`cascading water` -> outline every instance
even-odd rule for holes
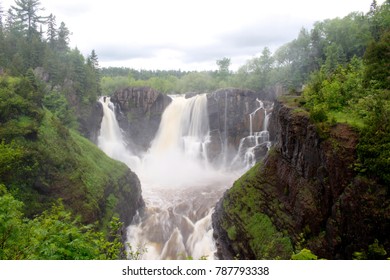
[[[249,136],[242,138],[240,142],[237,154],[233,161],[232,166],[235,167],[242,165],[244,165],[246,170],[253,167],[256,162],[256,149],[260,148],[261,146],[265,146],[267,150],[270,148],[271,144],[269,140],[269,134],[268,127],[269,119],[271,115],[272,107],[267,110],[267,109],[262,101],[257,99],[258,106],[253,112],[249,114],[250,130]],[[263,123],[261,131],[255,132],[253,130],[253,120],[257,114],[262,114]]]
[[[115,118],[114,107],[108,98],[99,100],[103,105],[104,114],[98,144],[109,156],[124,162],[135,171],[140,179],[146,206],[143,213],[134,218],[133,222],[128,229],[128,241],[134,249],[140,245],[147,250],[142,257],[146,259],[180,259],[190,257],[197,259],[204,257],[210,259],[214,258],[215,246],[212,235],[211,216],[214,206],[223,193],[243,172],[242,165],[236,173],[230,169],[222,168],[218,170],[209,163],[207,152],[207,146],[209,142],[209,125],[207,109],[207,98],[205,94],[186,99],[182,97],[174,97],[172,102],[164,111],[158,132],[151,144],[151,148],[140,158],[134,156],[132,152],[126,149],[119,126]],[[248,136],[254,139],[258,138],[256,134]]]
[[[126,145],[123,139],[121,130],[115,116],[115,105],[111,102],[109,97],[101,97],[99,101],[102,104],[104,116],[101,125],[100,134],[98,137],[98,147],[105,152],[108,156],[112,158],[123,162],[128,165],[132,170],[136,169],[139,165],[139,158],[133,155],[130,151],[126,149]]]

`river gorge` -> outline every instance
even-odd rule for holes
[[[114,104],[109,97],[102,97],[99,101],[104,109],[100,132],[97,141],[98,146],[109,156],[125,163],[137,174],[141,182],[143,198],[146,204],[145,208],[140,210],[127,230],[127,242],[134,248],[142,247],[144,251],[142,258],[147,259],[167,259],[204,258],[211,259],[215,257],[216,250],[211,223],[211,217],[214,207],[225,191],[247,170],[254,165],[257,159],[264,156],[270,145],[267,125],[272,109],[272,102],[259,100],[257,95],[253,93],[243,98],[251,98],[254,102],[243,101],[247,114],[235,118],[243,122],[241,130],[246,131],[246,135],[240,139],[229,137],[229,126],[240,126],[232,121],[228,114],[237,115],[237,112],[229,112],[229,98],[238,98],[231,93],[225,92],[217,94],[223,108],[213,112],[220,118],[220,125],[209,121],[210,115],[208,102],[211,97],[217,103],[216,97],[205,94],[190,96],[169,96],[172,100],[162,112],[161,121],[149,148],[142,150],[131,138],[132,130],[124,132],[117,120],[117,116],[122,114],[120,106]]]

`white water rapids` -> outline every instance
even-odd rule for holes
[[[207,98],[205,94],[186,99],[182,97],[175,97],[163,114],[159,129],[148,151],[143,156],[138,157],[128,150],[122,135],[121,130],[115,117],[114,107],[108,97],[99,99],[103,106],[104,115],[98,140],[98,145],[108,156],[126,163],[140,178],[142,189],[142,193],[146,206],[142,214],[137,215],[128,229],[128,241],[133,248],[141,247],[146,249],[142,256],[143,259],[184,259],[190,257],[196,259],[204,257],[212,260],[216,250],[212,235],[211,216],[214,206],[224,192],[242,173],[243,169],[234,171],[223,168],[216,169],[209,162],[207,151],[207,146],[209,142],[209,130],[207,108]]]

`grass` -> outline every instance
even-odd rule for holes
[[[115,215],[114,210],[119,200],[118,195],[120,189],[125,187],[119,185],[119,181],[127,174],[128,170],[127,166],[108,157],[94,144],[87,139],[81,136],[78,132],[65,128],[52,113],[46,111],[38,132],[38,139],[29,146],[37,151],[40,172],[39,172],[36,180],[45,194],[43,194],[43,201],[50,203],[54,199],[63,198],[65,204],[73,210],[77,214],[81,216],[84,222],[88,223],[99,222],[106,225],[113,215]],[[45,207],[43,203],[40,207]]]
[[[343,111],[330,111],[328,112],[327,113],[328,117],[331,121],[333,119],[338,123],[345,123],[351,125],[351,126],[360,130],[364,128],[365,125],[363,120],[362,119],[357,117],[353,112]]]

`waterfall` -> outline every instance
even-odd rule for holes
[[[264,104],[261,100],[257,99],[258,106],[253,112],[249,114],[249,136],[242,138],[240,142],[237,154],[234,159],[232,163],[232,168],[239,168],[243,165],[246,170],[252,167],[257,161],[258,156],[256,156],[256,151],[262,148],[268,151],[271,145],[269,140],[269,136],[268,125],[272,110],[272,107],[267,110]],[[263,111],[263,120],[262,127],[261,131],[254,132],[253,121],[256,115],[261,113]]]
[[[200,95],[187,99],[180,97],[175,97],[172,102],[166,109],[162,117],[159,129],[154,139],[151,144],[151,147],[144,157],[142,167],[139,175],[145,183],[165,187],[195,186],[207,184],[208,180],[215,175],[213,170],[209,168],[207,153],[207,145],[209,141],[209,128],[207,108],[207,99],[206,95]]]
[[[207,97],[204,93],[187,99],[180,96],[173,97],[173,101],[164,111],[159,128],[149,150],[140,157],[135,156],[126,146],[122,133],[115,116],[115,108],[108,97],[100,99],[104,114],[98,139],[98,146],[108,155],[113,158],[124,162],[137,174],[141,182],[144,200],[146,205],[144,211],[135,217],[127,232],[127,241],[134,249],[140,246],[147,251],[142,255],[142,259],[183,259],[189,257],[196,259],[204,257],[213,260],[216,249],[214,242],[211,221],[212,209],[224,192],[254,161],[254,149],[261,143],[268,141],[267,134],[267,125],[269,114],[265,111],[263,103],[259,100],[257,109],[250,114],[250,135],[242,140],[235,161],[239,163],[239,168],[215,168],[209,161],[207,150],[210,140],[209,119],[207,109]],[[265,114],[262,132],[254,132],[252,120],[262,108]],[[225,100],[225,136],[227,136],[227,100]],[[221,153],[228,152],[226,146]],[[227,146],[227,138],[224,144]]]
[[[207,146],[210,140],[207,106],[207,96],[203,94],[187,99],[177,95],[163,113],[159,128],[150,148],[143,157],[137,174],[141,181],[146,208],[143,214],[128,228],[128,241],[134,248],[139,245],[147,247],[143,259],[181,259],[189,257],[196,259],[206,256],[210,259],[214,258],[215,246],[212,235],[211,216],[214,205],[238,175],[233,172],[227,174],[210,166],[207,154]]]
[[[138,157],[134,156],[132,152],[126,148],[126,144],[123,139],[121,130],[117,121],[115,114],[115,105],[111,102],[109,97],[102,97],[98,100],[102,105],[104,113],[101,125],[100,133],[98,137],[98,147],[105,152],[108,156],[112,158],[123,162],[128,165],[131,169],[136,170],[139,166],[140,162]]]

